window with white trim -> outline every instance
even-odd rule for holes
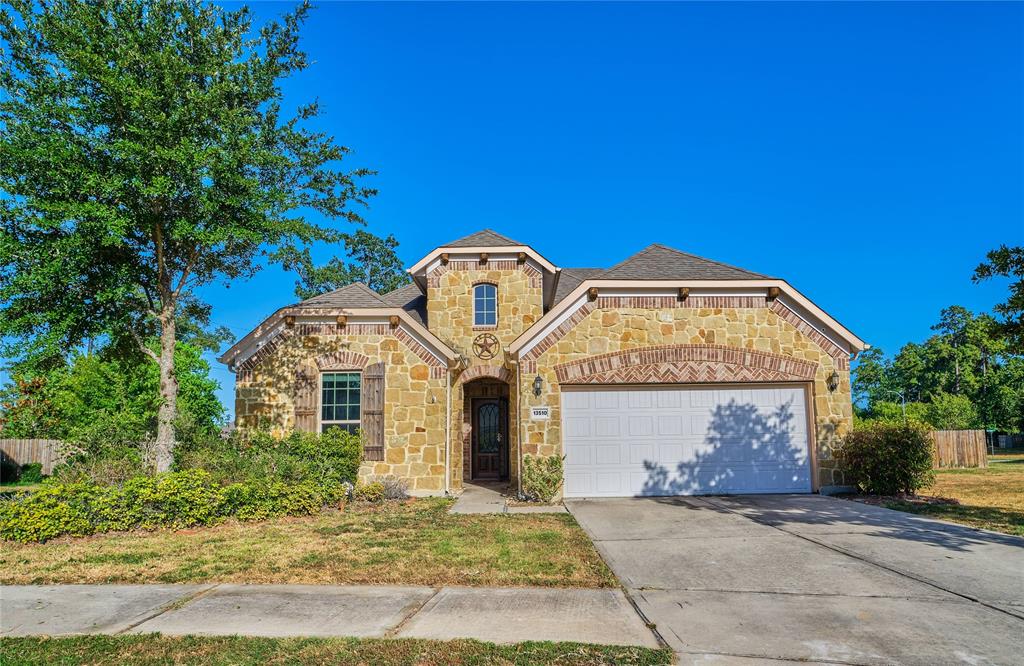
[[[360,372],[329,372],[321,374],[321,432],[325,432],[331,428],[340,428],[352,433],[356,432],[360,425],[361,377]]]
[[[497,322],[497,306],[496,293],[497,289],[495,285],[485,283],[474,286],[474,326],[496,326]]]

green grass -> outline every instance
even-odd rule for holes
[[[886,503],[888,508],[909,512],[1009,534],[1024,536],[1024,452],[1010,452],[989,457],[988,468],[938,470],[934,486],[920,491],[925,494],[959,500],[960,504],[916,504],[900,501]]]
[[[304,638],[279,639],[240,637],[171,637],[152,634],[135,636],[85,636],[61,638],[0,638],[0,664],[15,665],[129,664],[133,666],[180,665],[306,664],[457,665],[484,664],[559,664],[576,665],[619,664],[648,665],[672,663],[671,650],[630,647],[600,646],[572,643],[531,642],[508,645],[499,645],[470,640],[436,641],[408,639],[326,639]]]
[[[318,516],[245,523],[231,522],[216,527],[105,534],[82,538],[64,538],[41,544],[4,543],[0,551],[0,584],[141,583],[195,583],[204,582],[267,583],[589,587],[615,587],[617,582],[571,514],[527,514],[449,515],[450,500],[434,498],[379,505],[350,505],[343,511],[330,511]]]

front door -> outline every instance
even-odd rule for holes
[[[504,463],[507,436],[505,424],[505,413],[501,399],[483,399],[474,401],[473,446],[473,479],[499,479],[503,477]]]

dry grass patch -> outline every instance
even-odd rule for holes
[[[59,638],[8,638],[0,640],[0,663],[33,665],[74,664],[132,664],[138,666],[175,665],[314,664],[460,665],[469,664],[566,664],[572,666],[607,664],[653,665],[672,663],[672,652],[666,649],[654,650],[648,648],[601,646],[572,643],[529,642],[511,645],[500,645],[469,640],[439,641],[405,639],[397,640],[373,639],[282,639],[231,637],[169,637],[157,635],[135,636],[90,636]]]
[[[230,522],[221,526],[188,530],[120,533],[31,544],[5,543],[0,553],[0,584],[84,583],[185,583],[208,582],[340,584],[409,584],[424,585],[608,587],[617,583],[574,518],[569,514],[455,515],[447,513],[452,501],[438,498],[379,505],[354,505],[314,517],[280,519],[257,523]]]
[[[920,504],[898,501],[886,503],[887,507],[1014,535],[1024,536],[1024,454],[990,456],[988,469],[962,469],[937,471],[935,484],[928,490],[928,494],[958,500],[959,504]]]

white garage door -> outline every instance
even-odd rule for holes
[[[564,496],[575,497],[811,492],[805,393],[802,387],[744,388],[562,388],[563,445],[566,453]]]

